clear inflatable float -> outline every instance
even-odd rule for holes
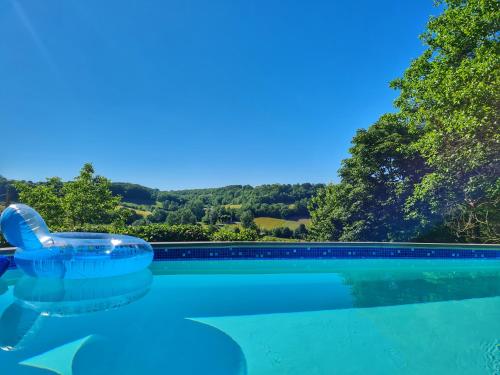
[[[153,258],[153,248],[145,241],[135,237],[115,234],[70,232],[64,233],[51,233],[41,216],[32,208],[23,204],[12,204],[4,210],[0,218],[0,228],[6,240],[12,245],[17,247],[14,257],[15,264],[26,274],[33,277],[40,277],[70,279],[94,278],[123,275],[141,270],[149,266]]]

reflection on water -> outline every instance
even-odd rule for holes
[[[484,272],[472,271],[468,272],[424,272],[410,274],[405,277],[391,277],[387,273],[383,279],[370,279],[363,275],[352,273],[344,273],[345,283],[350,286],[353,297],[354,307],[372,307],[419,303],[435,302],[500,296],[500,275],[498,271]]]
[[[149,291],[152,281],[152,273],[147,269],[136,273],[102,279],[52,279],[34,278],[25,276],[16,283],[14,290],[14,295],[18,304],[23,307],[37,312],[45,316],[68,316],[113,309],[129,304],[143,297]]]
[[[5,310],[0,318],[0,349],[6,351],[12,351],[17,350],[25,346],[25,344],[38,330],[37,324],[40,314],[35,311],[21,307],[18,303],[13,303]]]
[[[137,274],[104,279],[68,280],[20,278],[6,295],[11,294],[11,303],[3,306],[0,298],[0,357],[0,374],[27,374],[52,372],[70,374],[106,374],[169,373],[246,375],[246,362],[239,346],[230,337],[215,329],[179,316],[179,308],[184,304],[175,305],[165,295],[148,293],[153,280],[150,269]],[[196,301],[196,294],[188,296],[189,301]]]
[[[48,369],[69,369],[75,374],[138,374],[228,374],[294,373],[295,369],[306,371],[315,365],[319,369],[349,369],[348,359],[359,362],[359,368],[370,369],[370,361],[377,361],[380,373],[401,373],[401,366],[417,369],[419,361],[405,356],[432,357],[436,361],[454,361],[454,348],[460,344],[480,359],[472,359],[463,354],[457,359],[471,365],[467,369],[481,368],[496,369],[497,352],[491,349],[500,335],[492,310],[498,307],[500,292],[500,262],[435,262],[366,260],[354,261],[216,262],[160,262],[153,265],[153,278],[150,272],[99,280],[49,280],[20,278],[0,296],[0,345],[11,351],[0,351],[0,373],[43,374],[36,366]],[[438,347],[442,357],[434,355]],[[270,372],[262,370],[265,362]]]
[[[100,311],[115,309],[138,300],[148,293],[152,282],[152,273],[147,269],[137,273],[104,279],[86,279],[76,280],[35,278],[24,276],[14,285],[14,302],[8,306],[0,317],[0,349],[10,351],[18,349],[37,332],[39,318],[51,316],[60,317],[77,315]]]
[[[1,279],[0,280],[0,296],[4,294],[4,293],[8,291],[8,286],[6,282]]]
[[[205,316],[244,315],[370,307],[469,299],[500,296],[500,261],[448,261],[436,260],[426,261],[367,260],[289,261],[280,261],[192,262],[159,262],[153,265],[153,272],[171,281],[160,284],[162,294],[176,306],[180,315],[190,317]]]

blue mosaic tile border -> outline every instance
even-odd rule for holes
[[[461,249],[414,247],[416,248],[372,247],[340,247],[336,246],[314,247],[291,247],[209,247],[181,247],[155,248],[155,260],[174,260],[239,259],[365,259],[369,258],[398,259],[495,259],[500,259],[500,250]]]
[[[243,246],[194,247],[158,247],[154,246],[154,261],[200,260],[217,260],[294,259],[487,259],[500,260],[500,250],[493,249],[481,250],[483,249],[416,247],[388,247],[366,246],[362,247],[314,246],[309,247],[305,246],[258,247],[252,246],[247,247]],[[13,255],[5,256],[10,262],[8,269],[16,268]]]

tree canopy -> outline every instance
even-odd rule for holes
[[[401,78],[390,84],[401,93],[396,101],[397,113],[384,116],[367,130],[360,130],[353,140],[350,158],[345,160],[340,171],[341,183],[327,187],[314,198],[310,206],[313,223],[310,234],[316,239],[368,240],[405,240],[425,238],[437,228],[450,234],[443,239],[462,241],[497,242],[500,238],[499,232],[500,168],[500,130],[498,125],[499,95],[499,45],[500,3],[495,0],[450,0],[438,2],[445,6],[442,14],[430,20],[421,38],[426,48],[422,55],[414,60]]]
[[[339,173],[342,179],[340,184],[327,186],[311,203],[313,225],[311,229],[311,235],[318,240],[332,240],[353,241],[358,240],[399,241],[415,237],[424,227],[415,219],[408,219],[404,210],[405,202],[412,196],[415,185],[419,183],[428,170],[423,159],[411,146],[418,136],[411,133],[403,120],[396,115],[385,115],[375,124],[366,130],[359,130],[353,140],[353,145],[350,150],[352,157],[344,161]]]
[[[122,196],[123,204],[128,207],[151,211],[152,215],[137,221],[143,224],[147,222],[157,223],[184,224],[188,222],[203,222],[209,224],[223,224],[241,221],[241,215],[248,213],[254,217],[269,217],[294,220],[309,217],[309,212],[307,208],[309,201],[323,185],[306,183],[302,184],[270,184],[253,187],[248,185],[234,185],[217,188],[161,191],[140,186],[135,184],[119,183],[111,183],[111,189],[114,193],[118,193]]]
[[[22,182],[14,183],[19,195],[19,200],[35,208],[44,218],[49,226],[96,224],[105,224],[123,222],[127,213],[120,209],[121,197],[113,195],[110,189],[110,181],[102,176],[96,176],[92,165],[88,163],[82,167],[79,175],[72,181],[64,183],[57,177],[49,178],[45,183],[33,184]]]

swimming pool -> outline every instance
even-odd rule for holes
[[[410,259],[388,259],[379,252],[372,257],[350,259],[354,250],[345,248],[345,258],[305,259],[304,250],[290,245],[281,248],[283,259],[262,260],[270,249],[262,246],[247,255],[240,245],[229,247],[183,245],[157,251],[157,258],[166,258],[165,254],[176,261],[157,261],[146,271],[112,278],[88,280],[53,280],[28,278],[15,269],[9,270],[0,280],[0,374],[11,374],[336,374],[500,374],[500,257],[484,258],[472,252],[468,259],[420,259],[407,254]],[[203,259],[181,260],[188,251],[200,251],[207,258],[218,256],[223,259]],[[397,254],[398,247],[391,247],[385,255]],[[231,251],[239,257],[246,259],[229,259]],[[313,254],[322,256],[324,247]],[[460,258],[466,253],[453,251]],[[247,259],[256,254],[259,259]]]

